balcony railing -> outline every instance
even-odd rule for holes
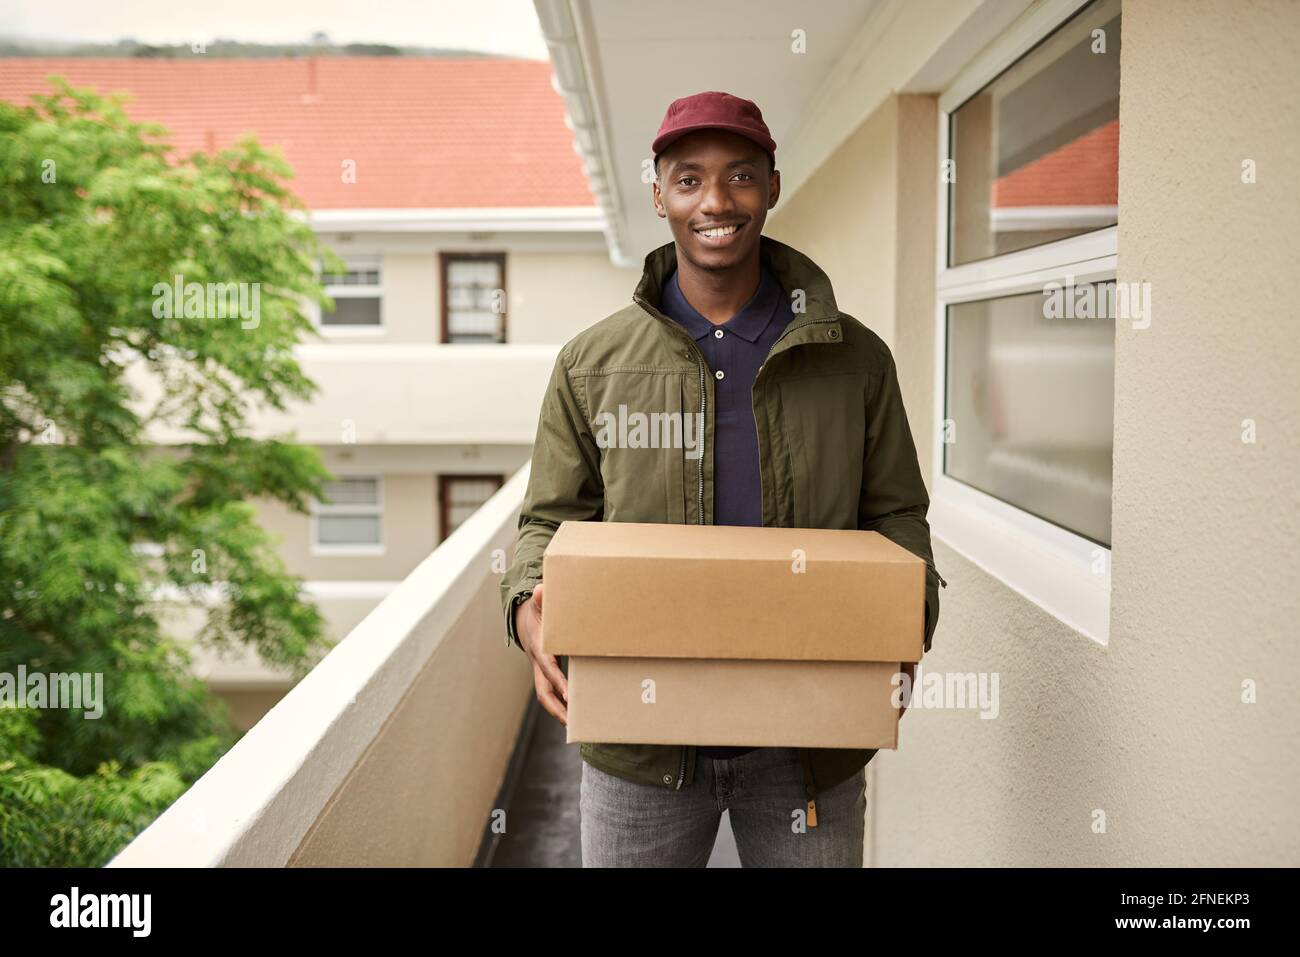
[[[293,431],[300,442],[315,444],[533,444],[537,411],[558,350],[558,345],[371,343],[303,343],[295,349],[302,372],[320,387],[311,403],[294,403],[286,413],[257,407],[249,412],[249,434],[260,437]],[[139,361],[129,366],[124,378],[137,393],[141,412],[152,409],[160,397],[161,381]],[[148,437],[159,445],[188,441],[192,437],[170,426],[154,425]]]
[[[107,866],[471,866],[530,700],[531,673],[519,651],[505,647],[498,583],[511,552],[528,471],[527,465],[437,548],[191,788],[113,859]]]

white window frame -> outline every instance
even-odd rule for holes
[[[374,298],[378,301],[379,320],[378,324],[326,324],[323,320],[323,311],[317,303],[313,311],[313,325],[323,336],[340,335],[346,336],[367,335],[382,336],[385,332],[384,267],[382,255],[350,255],[343,258],[346,270],[376,270],[379,274],[379,283],[373,286],[344,285],[330,284],[324,286],[324,292],[333,299],[352,298]],[[323,266],[318,263],[318,275],[323,275]]]
[[[949,266],[949,185],[939,176],[936,281],[934,406],[937,418],[932,449],[933,481],[929,518],[933,532],[957,552],[1076,631],[1105,646],[1110,632],[1111,549],[944,474],[946,394],[947,313],[949,305],[1042,290],[1048,281],[1065,282],[1068,275],[1078,284],[1115,280],[1117,272],[1117,225],[959,266]],[[938,155],[940,164],[949,157],[950,114],[1091,0],[1045,0],[1018,20],[963,70],[939,97]]]
[[[384,484],[382,475],[370,473],[336,474],[336,480],[361,479],[373,479],[376,484],[376,502],[372,504],[323,503],[313,498],[311,502],[310,543],[310,554],[314,556],[334,557],[343,556],[375,556],[384,555],[386,551],[383,524],[384,502]],[[378,544],[326,544],[320,542],[320,515],[372,515],[378,516],[379,540]]]

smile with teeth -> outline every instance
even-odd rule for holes
[[[729,226],[702,230],[696,230],[699,235],[714,239],[723,238],[732,235],[741,228],[739,224]]]

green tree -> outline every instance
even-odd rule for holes
[[[165,129],[129,121],[118,98],[103,98],[54,78],[53,91],[26,108],[0,103],[0,672],[103,674],[103,714],[94,720],[82,709],[0,707],[0,865],[102,865],[214,763],[239,737],[224,704],[193,676],[186,645],[167,634],[167,612],[178,604],[158,597],[166,585],[204,622],[197,640],[219,650],[251,645],[265,661],[301,676],[327,648],[322,618],[278,557],[249,500],[269,497],[303,513],[330,476],[317,451],[284,437],[253,438],[247,416],[257,408],[281,410],[317,389],[294,361],[293,345],[313,328],[300,307],[309,300],[329,305],[315,277],[318,257],[332,270],[342,264],[319,245],[284,183],[292,173],[282,158],[247,139],[216,155],[179,156],[167,145]],[[216,300],[167,297],[180,275],[184,284],[241,284],[255,308],[230,316]],[[160,447],[153,429],[171,429],[178,440]],[[216,601],[203,603],[194,589],[216,588]]]

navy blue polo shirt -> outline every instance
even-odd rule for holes
[[[751,299],[728,321],[715,325],[691,306],[680,290],[676,268],[664,279],[661,297],[661,311],[686,329],[703,353],[710,373],[714,376],[714,525],[762,526],[762,505],[759,454],[751,392],[758,371],[773,345],[793,318],[790,300],[774,275],[765,266],[760,268],[760,283]],[[708,757],[730,758],[756,749],[748,747],[699,747],[697,753]]]

